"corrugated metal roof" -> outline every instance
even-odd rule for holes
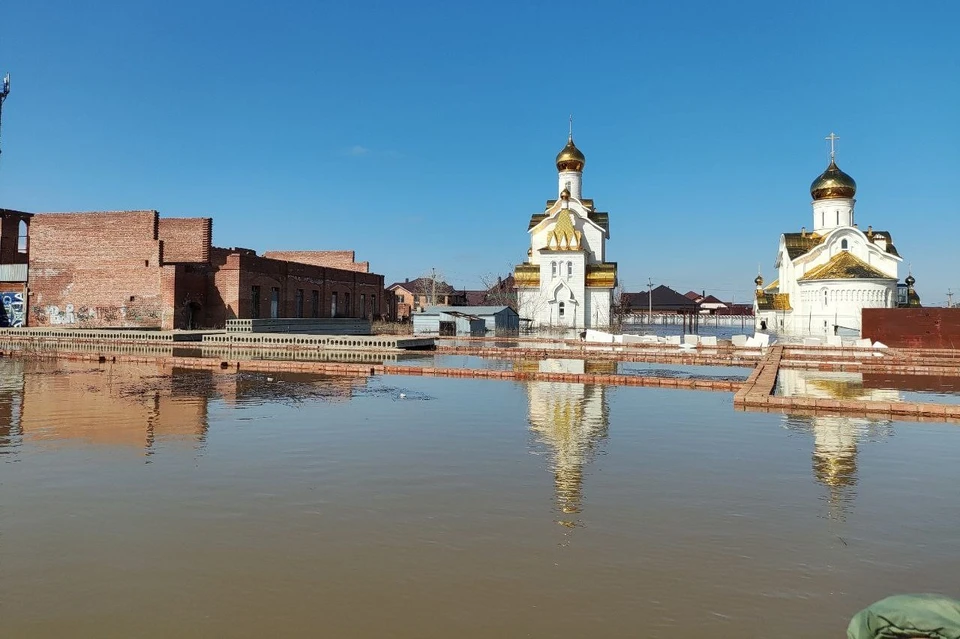
[[[500,306],[427,306],[421,314],[436,315],[443,313],[458,313],[479,316],[484,316],[495,315],[505,310],[515,313],[509,306],[504,305]]]

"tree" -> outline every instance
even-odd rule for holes
[[[511,273],[505,278],[498,275],[487,274],[480,277],[482,286],[485,290],[484,301],[484,305],[507,306],[514,310],[518,310],[518,297],[517,290]]]
[[[413,291],[415,297],[414,306],[418,308],[422,307],[438,305],[439,296],[443,295],[447,295],[449,287],[444,280],[443,274],[433,267],[429,272],[419,278],[414,282]],[[426,303],[421,303],[422,299]]]
[[[621,330],[625,319],[630,311],[626,296],[626,288],[621,278],[617,278],[617,283],[612,291],[610,327],[617,330]]]

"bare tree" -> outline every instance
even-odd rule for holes
[[[418,308],[422,307],[438,305],[439,296],[443,295],[447,295],[449,286],[445,283],[443,274],[435,268],[431,268],[427,273],[416,280],[413,293],[415,297],[414,306]],[[422,299],[426,303],[420,303]]]
[[[622,279],[618,277],[616,285],[612,291],[610,325],[611,329],[621,330],[625,319],[630,311],[629,306],[625,297],[626,293],[626,287]]]
[[[514,310],[518,310],[518,295],[516,287],[510,275],[505,278],[499,275],[488,274],[481,276],[480,280],[482,285],[485,290],[484,304],[498,306],[508,306]]]

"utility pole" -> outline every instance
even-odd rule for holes
[[[435,306],[436,304],[436,269],[432,267],[431,272],[431,300],[430,305]]]
[[[2,106],[5,100],[10,92],[10,77],[9,73],[4,76],[2,83],[2,88],[0,88],[0,122],[2,122]]]
[[[653,285],[652,278],[648,278],[648,321],[652,326],[652,291]]]

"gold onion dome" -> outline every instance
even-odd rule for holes
[[[826,170],[812,182],[810,189],[811,195],[814,200],[842,198],[853,198],[856,193],[856,183],[853,178],[839,169],[834,160],[831,160],[830,164]]]
[[[566,145],[558,154],[556,158],[556,163],[558,171],[582,171],[585,164],[585,156],[575,145],[571,135]]]

